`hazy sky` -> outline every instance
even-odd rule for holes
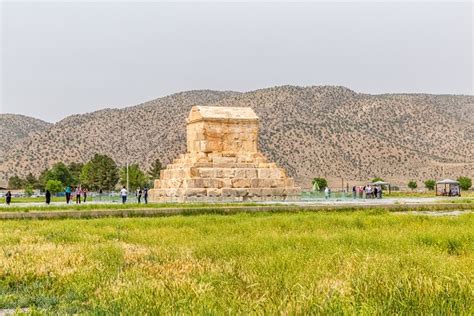
[[[224,3],[96,2],[37,2],[1,2],[1,112],[23,114],[54,122],[70,114],[88,112],[102,108],[128,106],[183,90],[206,89],[246,91],[278,85],[343,85],[359,92],[376,93],[401,92],[419,92],[445,94],[473,94],[473,4],[469,1],[462,3],[423,2],[415,3],[360,2],[342,3]]]

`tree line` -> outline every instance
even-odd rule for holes
[[[109,191],[114,190],[117,184],[127,185],[127,170],[126,166],[119,168],[116,163],[111,157],[101,154],[95,154],[91,160],[84,164],[74,162],[67,165],[63,162],[57,162],[50,168],[45,168],[37,178],[31,172],[24,178],[17,176],[9,177],[8,184],[9,189],[24,189],[26,194],[31,193],[35,190],[48,190],[52,193],[61,192],[66,186],[75,187],[80,185],[83,188],[94,191]],[[132,164],[128,166],[128,171],[129,189],[134,190],[140,187],[151,186],[151,181],[159,178],[162,167],[160,160],[156,159],[147,171],[141,170],[138,164]]]

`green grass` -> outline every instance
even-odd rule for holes
[[[90,220],[20,221],[0,221],[0,309],[28,307],[44,313],[139,314],[176,313],[259,314],[295,313],[302,314],[474,314],[474,213],[455,217],[435,217],[394,214],[379,210],[353,212],[247,213],[226,216],[218,215],[180,216],[157,218],[114,218]]]
[[[253,206],[257,205],[256,203],[247,202],[243,203],[151,203],[147,204],[129,203],[124,204],[120,203],[115,203],[93,204],[89,203],[75,204],[45,205],[39,206],[35,205],[27,206],[20,206],[12,205],[0,208],[0,212],[18,212],[41,211],[53,211],[76,210],[80,211],[95,210],[116,210],[139,209],[175,208],[189,208],[210,207],[208,208],[235,206]]]
[[[12,197],[11,204],[21,203],[45,203],[45,197],[43,196],[41,197]],[[121,196],[112,196],[104,195],[102,196],[88,196],[87,199],[88,202],[94,201],[113,202],[121,202]],[[51,199],[52,202],[65,202],[66,199],[63,195],[62,197],[52,196]],[[132,195],[129,196],[129,200],[136,201],[136,197]],[[5,197],[0,198],[0,203],[5,203]],[[75,196],[71,197],[71,202],[75,202]]]

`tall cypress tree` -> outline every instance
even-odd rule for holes
[[[161,170],[162,170],[162,165],[159,159],[156,159],[152,164],[148,172],[148,174],[151,180],[158,179],[159,179]]]

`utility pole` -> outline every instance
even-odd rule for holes
[[[129,168],[128,155],[127,157],[126,168],[127,186],[127,190],[128,194],[130,194],[129,189]]]

